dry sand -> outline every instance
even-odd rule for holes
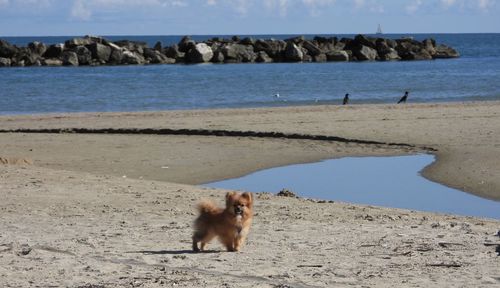
[[[397,155],[435,150],[438,161],[425,170],[425,177],[492,199],[500,200],[500,168],[497,159],[500,154],[500,102],[396,105],[317,106],[262,109],[154,112],[149,113],[97,113],[0,117],[0,156],[2,160],[0,167],[0,286],[17,287],[328,287],[336,286],[461,287],[500,286],[500,247],[500,221],[376,207],[279,197],[268,194],[257,195],[255,220],[247,244],[240,253],[227,253],[215,242],[211,253],[194,254],[190,252],[191,224],[195,216],[194,206],[201,198],[211,198],[221,203],[225,191],[202,188],[190,185],[242,175],[263,168],[353,155]],[[191,134],[216,130],[233,131],[279,132],[287,135],[300,134],[303,139],[330,135],[329,141],[263,137],[271,134],[258,134],[223,137],[193,135],[155,135],[160,129]],[[93,129],[94,134],[55,134],[39,129],[72,129],[76,128]],[[147,135],[127,134],[109,134],[111,128],[138,129],[126,133],[151,133]],[[18,129],[30,129],[20,133],[7,132]],[[343,137],[343,141],[331,141],[334,137]]]

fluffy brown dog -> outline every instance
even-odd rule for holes
[[[198,205],[198,209],[200,214],[194,223],[193,246],[193,251],[198,252],[205,249],[207,243],[217,236],[223,245],[226,247],[227,251],[239,251],[249,231],[253,215],[253,197],[251,193],[243,193],[229,192],[226,196],[226,209],[220,208],[209,202],[203,202]],[[198,248],[198,242],[201,242],[200,248]]]

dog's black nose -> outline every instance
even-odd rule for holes
[[[235,213],[238,214],[242,214],[243,210],[242,208],[238,206],[239,207],[235,207]]]

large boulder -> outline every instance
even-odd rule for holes
[[[64,44],[54,44],[49,46],[43,55],[44,58],[61,58],[65,47]]]
[[[63,65],[68,66],[77,66],[79,65],[78,56],[75,52],[71,51],[64,51],[62,57]]]
[[[32,53],[41,56],[46,52],[47,48],[47,46],[43,43],[36,41],[35,42],[31,42],[28,44],[28,48],[31,52]]]
[[[141,65],[146,63],[146,61],[144,57],[136,52],[125,50],[124,52],[123,50],[122,64],[130,64]]]
[[[183,62],[185,58],[185,53],[180,51],[179,48],[180,47],[176,44],[172,45],[163,49],[163,54],[167,56],[169,58],[175,59],[177,63],[178,62]]]
[[[356,35],[353,41],[354,45],[357,46],[363,45],[371,48],[374,49],[376,48],[376,43],[377,39],[376,38],[368,37],[364,35],[358,34],[360,35]]]
[[[265,51],[261,51],[257,53],[257,57],[255,61],[261,63],[269,63],[273,62],[273,60]]]
[[[323,53],[312,57],[314,62],[326,62],[328,59],[326,55],[326,54]]]
[[[289,42],[288,41],[284,52],[284,56],[286,61],[294,62],[298,62],[303,61],[304,55],[303,51],[292,41]]]
[[[0,67],[10,67],[11,65],[11,60],[8,58],[0,57]]]
[[[90,50],[84,46],[77,46],[73,48],[72,51],[76,53],[78,60],[78,64],[81,65],[89,65],[92,60],[92,54]]]
[[[303,49],[304,47],[307,51],[307,54],[312,56],[316,56],[322,53],[323,51],[316,45],[312,42],[307,40],[302,43]]]
[[[117,49],[113,49],[110,56],[108,63],[113,65],[117,65],[122,64],[123,56],[123,51],[125,51],[126,50]]]
[[[210,61],[213,63],[224,63],[225,58],[223,53],[221,49],[217,49],[219,50],[215,50],[212,59]]]
[[[431,56],[435,59],[455,58],[460,56],[459,52],[452,48],[448,46],[444,45],[437,45],[435,48],[435,54]]]
[[[436,43],[434,39],[430,38],[422,41],[425,51],[426,50],[432,55],[436,54],[436,50],[435,49]]]
[[[255,43],[255,40],[253,38],[249,37],[246,37],[242,39],[237,43],[244,45],[252,45],[252,47]]]
[[[59,59],[49,58],[48,59],[44,59],[42,62],[42,65],[47,66],[61,66],[63,65],[63,61]]]
[[[287,43],[281,40],[276,40],[272,39],[268,40],[257,39],[254,45],[254,51],[257,52],[264,51],[270,57],[276,61],[281,61],[282,56],[282,52],[285,50]]]
[[[376,50],[373,48],[363,45],[359,45],[361,46],[355,46],[351,51],[358,61],[367,61],[376,60],[378,55]]]
[[[401,58],[395,49],[391,48],[389,48],[384,54],[380,54],[379,52],[379,59],[383,61],[390,61],[397,60],[401,60]]]
[[[12,57],[13,62],[12,65],[15,66],[32,66],[36,64],[40,58],[40,55],[33,53],[29,48],[25,47],[20,47],[18,53]]]
[[[331,51],[327,53],[326,54],[327,60],[330,61],[349,61],[350,58],[348,53],[346,51],[342,50],[343,51]]]
[[[121,48],[123,48],[130,51],[139,53],[140,55],[144,54],[144,49],[148,47],[147,43],[138,41],[120,40],[122,41],[118,41],[114,42],[114,44]],[[112,47],[109,45],[108,45],[108,46]]]
[[[258,55],[254,51],[253,46],[249,45],[235,44],[227,44],[223,46],[222,45],[221,50],[224,55],[225,62],[228,63],[251,62],[254,62]]]
[[[380,60],[385,61],[396,60],[400,60],[401,58],[398,54],[396,50],[390,47],[386,39],[378,38],[376,44],[376,49]]]
[[[290,42],[297,45],[300,44],[305,41],[305,37],[303,35],[299,35],[301,36],[298,36],[286,39],[284,41],[288,43]]]
[[[209,62],[212,58],[214,54],[211,48],[207,44],[203,43],[197,43],[193,48],[188,51],[185,58],[186,58],[186,62],[191,63],[202,63]]]
[[[144,56],[149,63],[156,64],[171,64],[175,63],[175,59],[169,58],[156,49],[149,48],[145,48],[144,51]]]
[[[104,63],[109,61],[112,50],[111,47],[98,43],[93,43],[87,46],[86,46],[90,51],[92,54],[92,58]]]
[[[197,43],[188,36],[184,36],[180,41],[177,46],[179,51],[185,53],[194,48],[196,44]]]
[[[0,39],[0,57],[6,58],[10,58],[16,54],[17,53],[19,49],[15,46],[4,40]]]
[[[65,46],[69,48],[72,48],[78,46],[84,46],[89,45],[95,42],[90,37],[86,37],[84,38],[75,38],[65,41]],[[100,43],[103,41],[99,42]]]
[[[158,41],[157,41],[154,46],[153,49],[158,51],[161,52],[162,50],[162,42]]]

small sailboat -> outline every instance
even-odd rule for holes
[[[380,24],[378,24],[378,28],[377,29],[376,34],[383,34],[382,29]]]

